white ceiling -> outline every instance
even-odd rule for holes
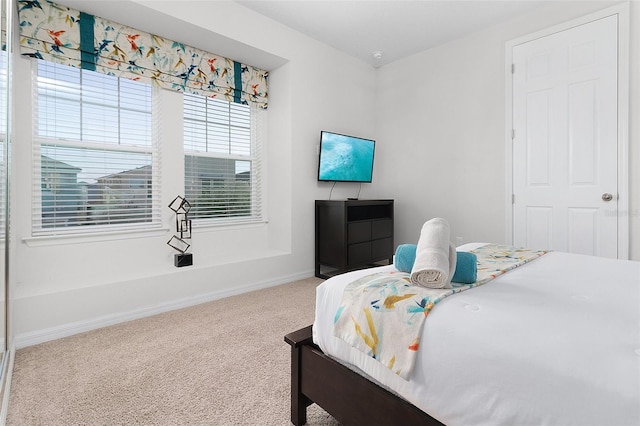
[[[549,0],[544,1],[470,0],[265,0],[235,0],[236,2],[362,60],[377,67],[466,35],[549,4]],[[379,60],[372,56],[377,50],[383,53]]]
[[[557,1],[567,0],[329,0],[233,0],[242,5],[309,36],[377,67],[469,34]],[[188,32],[183,25],[178,25],[175,17],[149,9],[145,4],[162,3],[168,0],[54,0],[58,3],[171,39],[269,70],[278,67],[284,60],[200,27],[192,27]],[[221,0],[181,0],[191,5]],[[382,58],[377,59],[372,56],[374,51],[382,51]]]

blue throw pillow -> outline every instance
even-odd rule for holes
[[[468,284],[474,283],[477,279],[477,257],[474,253],[466,252],[456,252],[457,256],[455,273],[452,278],[452,282]],[[394,265],[396,269],[402,272],[410,273],[415,262],[417,245],[413,244],[402,244],[397,247],[394,259]]]

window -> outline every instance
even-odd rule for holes
[[[255,107],[197,95],[184,94],[184,140],[185,162],[185,197],[191,203],[190,217],[201,223],[230,223],[262,220],[260,185],[260,124],[264,112]]]
[[[160,210],[158,192],[159,177],[158,144],[152,134],[152,90],[151,85],[44,61],[36,61],[35,83],[34,164],[33,235],[48,235],[160,226]]]
[[[5,175],[7,171],[6,168],[5,153],[7,141],[7,128],[8,121],[7,117],[8,95],[7,87],[8,79],[8,62],[7,51],[4,49],[0,49],[0,239],[5,239],[5,226],[6,224],[5,209],[3,205],[6,195],[6,179]]]

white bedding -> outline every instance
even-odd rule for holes
[[[395,269],[392,265],[342,274],[323,282],[317,290],[313,339],[325,353],[353,365],[438,420],[448,425],[640,425],[640,262],[623,261],[557,252],[551,252],[484,285],[449,297],[437,304],[428,317],[423,330],[422,343],[411,379],[406,381],[372,359],[333,336],[333,319],[345,286],[357,278],[376,272]],[[470,250],[479,245],[468,244],[457,249]]]

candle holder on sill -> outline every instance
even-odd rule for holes
[[[177,267],[189,266],[193,264],[193,257],[192,253],[186,253],[190,246],[190,245],[186,240],[191,239],[191,232],[192,230],[191,221],[188,217],[188,213],[191,207],[190,203],[183,197],[177,196],[168,206],[176,213],[176,234],[166,243],[180,253],[174,255],[174,265]]]

